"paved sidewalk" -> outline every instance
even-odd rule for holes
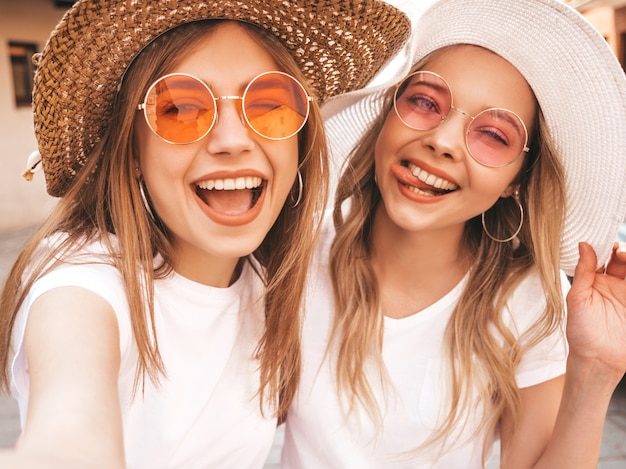
[[[604,430],[599,469],[626,469],[626,377],[616,391],[610,405]],[[8,233],[0,233],[0,282],[3,282],[14,260],[26,239],[33,232],[32,228]],[[13,446],[19,434],[19,417],[16,403],[10,398],[0,398],[0,448],[5,448]],[[284,437],[284,429],[281,425],[277,431],[273,446],[264,469],[279,469],[280,453]],[[496,454],[486,469],[494,469],[498,468]]]

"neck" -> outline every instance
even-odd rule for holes
[[[173,261],[173,267],[176,272],[186,278],[195,282],[219,288],[225,288],[233,284],[238,278],[241,272],[243,262],[241,258],[218,258],[210,256],[203,252],[193,251],[186,251],[178,249],[175,254]]]
[[[401,318],[417,313],[438,300],[451,290],[463,277],[469,268],[469,257],[463,249],[462,238],[463,232],[462,227],[457,230],[407,231],[399,227],[390,220],[381,204],[375,216],[372,233],[372,248],[371,263],[378,280],[382,308],[385,315],[390,317]]]

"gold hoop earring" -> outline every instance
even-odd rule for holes
[[[508,242],[516,238],[521,230],[523,224],[524,218],[524,212],[523,207],[519,199],[519,191],[516,190],[512,196],[514,200],[517,204],[520,212],[520,220],[519,225],[514,233],[509,237],[505,239],[499,239],[490,234],[486,226],[485,221],[485,212],[482,213],[481,218],[483,230],[487,236],[491,239],[496,242],[503,243]]]
[[[299,188],[298,192],[298,196],[297,198],[292,206],[292,208],[294,208],[298,206],[301,201],[303,193],[303,182],[300,170],[299,169],[297,173]],[[293,201],[293,197],[292,195],[292,199]]]
[[[145,209],[152,219],[152,220],[156,222],[156,220],[150,205],[147,198],[144,188],[144,181],[142,177],[141,176],[138,180],[139,189],[141,198]]]

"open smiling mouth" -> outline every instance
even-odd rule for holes
[[[196,195],[208,206],[215,211],[225,215],[241,215],[253,209],[261,197],[267,184],[261,177],[252,176],[244,177],[214,179],[201,181],[196,184]]]
[[[415,165],[405,160],[401,162],[401,166],[407,168],[415,179],[411,178],[411,181],[406,180],[410,178],[403,178],[401,182],[406,188],[415,193],[429,197],[433,197],[445,195],[458,189],[459,187],[457,184],[434,175]]]

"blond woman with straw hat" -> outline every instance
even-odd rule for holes
[[[326,144],[319,106],[332,96],[364,86],[399,49],[411,31],[407,16],[382,1],[291,0],[165,1],[79,0],[64,16],[36,61],[34,116],[39,149],[30,160],[27,177],[42,165],[49,194],[60,197],[57,207],[21,253],[4,287],[0,312],[0,355],[3,368],[0,383],[18,401],[23,432],[15,449],[0,454],[1,467],[177,468],[262,467],[272,444],[276,424],[291,402],[299,376],[299,309],[327,177]]]
[[[389,84],[330,99],[325,108],[335,158],[352,142],[358,142],[338,183],[334,212],[327,219],[311,274],[302,341],[303,371],[299,389],[288,412],[282,460],[283,468],[481,468],[490,459],[497,441],[501,442],[500,465],[507,468],[588,468],[597,466],[605,413],[612,393],[626,369],[626,250],[617,252],[613,242],[626,208],[626,77],[603,37],[576,11],[557,0],[439,0],[417,20],[405,70]]]

